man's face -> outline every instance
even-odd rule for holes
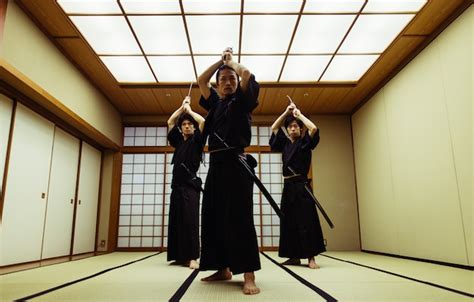
[[[237,74],[232,70],[228,69],[224,69],[220,71],[218,80],[217,85],[218,91],[221,96],[229,96],[235,93],[237,89],[238,85],[238,79]]]
[[[296,121],[292,121],[287,127],[287,131],[290,137],[294,139],[296,139],[300,137],[301,135],[301,129],[297,122]]]
[[[184,120],[181,125],[181,130],[183,135],[188,136],[189,136],[193,135],[195,130],[194,125],[193,123],[187,120]]]

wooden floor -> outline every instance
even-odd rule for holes
[[[276,251],[261,254],[262,269],[256,273],[257,283],[262,292],[255,296],[246,296],[241,293],[242,275],[234,276],[232,281],[209,283],[201,282],[200,278],[207,276],[211,272],[195,272],[187,268],[167,264],[165,253],[117,252],[110,254],[8,274],[0,276],[0,301],[10,301],[22,299],[40,301],[167,301],[174,297],[186,301],[365,301],[441,301],[473,301],[474,287],[474,275],[472,271],[427,263],[358,252],[327,252],[315,258],[322,269],[311,270],[305,266],[288,266],[284,269],[278,263],[285,259],[278,258]]]

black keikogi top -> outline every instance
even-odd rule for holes
[[[304,176],[308,174],[311,161],[311,151],[316,147],[320,140],[319,127],[312,138],[307,133],[303,136],[299,138],[293,143],[291,141],[285,134],[280,127],[276,135],[272,134],[270,141],[271,151],[276,152],[282,152],[283,170],[283,176],[291,176],[294,174],[288,169],[288,165],[297,174]]]
[[[180,184],[181,185],[187,183],[192,177],[181,164],[184,163],[191,173],[195,175],[199,168],[203,150],[203,141],[201,133],[199,129],[195,129],[194,134],[186,141],[176,125],[168,134],[168,139],[170,143],[175,149],[172,160],[173,168],[172,186]]]
[[[251,75],[246,92],[243,92],[239,84],[236,93],[231,96],[221,99],[215,90],[211,88],[211,96],[206,100],[202,95],[199,104],[209,112],[206,118],[203,134],[204,143],[209,136],[209,151],[212,151],[226,148],[224,144],[212,133],[216,132],[230,147],[234,147],[238,150],[242,150],[251,144],[251,112],[257,107],[258,103],[259,85],[255,80],[254,75]]]

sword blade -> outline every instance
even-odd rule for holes
[[[239,157],[239,161],[244,167],[247,172],[251,177],[254,181],[257,186],[270,204],[273,209],[280,219],[284,217],[284,215],[271,195],[263,184],[258,177],[254,174],[252,170],[248,165],[243,159]]]

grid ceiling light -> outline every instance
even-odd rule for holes
[[[219,0],[58,0],[58,4],[64,11],[119,83],[180,83],[184,84],[192,81],[210,65],[218,60],[224,48],[233,47],[235,59],[248,67],[261,82],[282,83],[357,82],[398,36],[427,2],[426,0]]]
[[[309,56],[297,56],[289,55],[282,74],[280,81],[285,82],[315,82],[318,80],[331,58],[331,55]]]
[[[179,1],[173,0],[162,0],[158,1],[154,0],[119,0],[126,14],[180,14],[181,12]]]
[[[190,56],[153,56],[148,58],[150,63],[159,81],[166,82],[190,82],[195,81],[195,75],[193,66],[192,61]]]
[[[240,13],[241,1],[239,0],[182,0],[184,11],[185,14],[189,14],[196,13],[202,14],[225,13]]]
[[[380,55],[336,55],[321,79],[323,81],[357,81],[368,69],[375,61]]]
[[[243,55],[241,58],[241,63],[252,71],[256,76],[257,81],[268,82],[277,82],[282,66],[285,56],[281,55],[275,56],[247,56]]]
[[[155,80],[153,75],[144,58],[139,56],[101,56],[100,58],[102,61],[111,72],[117,81],[123,83],[133,83],[154,82]]]

